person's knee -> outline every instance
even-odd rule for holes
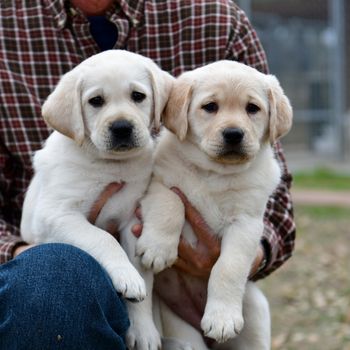
[[[110,340],[111,344],[121,343],[129,324],[125,305],[114,289],[111,281],[102,267],[93,258],[83,251],[70,245],[60,244],[43,244],[27,250],[12,261],[0,268],[0,312],[0,320],[3,326],[7,324],[8,333],[21,331],[31,333],[31,337],[50,337],[59,342],[67,341],[68,337],[75,337],[75,341],[79,342],[80,334],[87,342],[90,334],[92,339],[106,338]]]
[[[41,301],[41,305],[47,298],[49,303],[55,301],[50,299],[50,295],[54,295],[56,304],[59,298],[64,300],[65,304],[83,302],[85,298],[98,297],[109,292],[115,293],[110,280],[103,268],[99,265],[97,261],[88,254],[80,249],[70,245],[54,243],[39,245],[24,252],[12,261],[12,265],[9,270],[11,272],[8,277],[9,286],[19,298],[21,293],[30,294],[32,302],[37,298]]]
[[[13,278],[20,284],[28,282],[38,282],[43,286],[47,285],[50,289],[52,285],[62,286],[66,284],[70,285],[83,283],[86,286],[90,280],[91,282],[90,288],[94,286],[93,282],[101,279],[105,281],[108,277],[103,269],[94,258],[79,248],[66,244],[54,243],[49,244],[44,244],[36,246],[25,251],[12,261]]]

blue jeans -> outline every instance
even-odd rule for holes
[[[129,324],[126,308],[123,301],[116,292],[109,277],[101,266],[91,256],[79,249],[69,245],[61,244],[44,244],[27,250],[11,261],[0,266],[0,350],[50,350],[54,349],[81,350],[114,350],[125,349],[124,336]]]

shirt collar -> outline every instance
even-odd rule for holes
[[[67,19],[67,15],[65,7],[65,0],[42,0],[45,5],[47,11],[51,13],[54,20],[55,24],[58,29],[63,29],[65,26]]]
[[[144,0],[119,0],[116,2],[118,2],[122,10],[125,14],[131,20],[134,25],[137,25],[141,20],[143,15],[144,5]]]
[[[57,29],[62,29],[65,27],[67,19],[67,0],[43,0],[44,3],[47,10],[52,13]],[[143,15],[144,4],[144,0],[119,0],[115,2],[117,2],[122,10],[136,27],[141,20]],[[110,18],[110,13],[105,14]]]

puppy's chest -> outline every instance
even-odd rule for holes
[[[238,197],[236,191],[231,189],[219,190],[214,186],[206,182],[198,182],[199,186],[192,186],[189,184],[182,184],[181,189],[184,192],[191,203],[200,213],[211,229],[220,236],[225,228],[233,223],[239,214],[241,209],[237,206],[238,200],[234,199]],[[196,240],[191,227],[186,221],[184,229],[184,234],[190,242],[195,242]]]
[[[123,229],[131,219],[139,199],[140,199],[146,190],[147,183],[143,182],[135,182],[131,181],[125,183],[119,191],[114,193],[107,193],[106,188],[111,184],[106,184],[103,186],[98,186],[95,190],[91,192],[88,200],[84,204],[84,211],[87,217],[88,217],[92,207],[99,208],[95,225],[106,230],[110,227],[116,228],[119,230]]]
[[[237,188],[239,187],[235,182],[230,179],[216,175],[200,174],[190,169],[182,169],[182,171],[172,172],[168,171],[161,173],[162,182],[169,188],[174,186],[180,188],[182,192],[186,195],[192,204],[205,216],[216,216],[221,221],[231,220],[234,211],[237,206],[237,202],[235,199],[241,197],[241,191]]]
[[[212,191],[208,188],[204,189],[202,187],[202,192],[195,189],[188,191],[184,191],[192,204],[200,213],[208,225],[220,236],[224,228],[232,224],[239,213],[239,209],[236,204],[235,197],[233,191],[228,190],[224,192]],[[191,225],[186,225],[185,231],[192,231]],[[190,237],[190,232],[188,232]]]
[[[118,229],[122,229],[130,220],[134,212],[137,202],[144,193],[148,185],[151,173],[151,169],[143,169],[133,173],[126,174],[117,167],[110,166],[102,169],[96,172],[94,171],[86,172],[85,177],[79,183],[81,198],[79,199],[81,210],[87,218],[94,208],[97,216],[95,223],[100,228],[106,229],[110,226],[117,226]],[[118,191],[115,188],[117,184],[124,184]]]

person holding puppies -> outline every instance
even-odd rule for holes
[[[41,106],[62,75],[90,56],[107,49],[125,49],[151,58],[163,69],[175,76],[203,65],[223,59],[235,60],[251,66],[264,73],[268,72],[266,57],[256,34],[245,15],[233,1],[146,1],[104,0],[96,1],[33,0],[24,2],[2,1],[0,8],[1,27],[0,32],[1,107],[0,162],[1,167],[0,234],[0,290],[1,308],[0,349],[48,349],[59,345],[63,349],[110,349],[124,349],[124,335],[128,326],[127,315],[122,301],[115,293],[110,280],[94,259],[74,247],[57,244],[37,246],[31,249],[21,238],[19,227],[23,197],[32,175],[31,156],[48,136],[49,131],[41,116]],[[264,231],[257,257],[251,271],[251,279],[257,280],[270,274],[290,257],[294,248],[295,228],[290,192],[291,176],[287,169],[281,145],[277,142],[274,149],[283,172],[280,184],[268,203],[264,219]],[[212,242],[215,249],[208,249],[204,255],[197,252],[191,260],[185,243],[180,244],[178,266],[190,273],[206,277],[218,257],[217,242]],[[187,218],[194,227],[194,231],[201,232],[208,237],[209,228],[198,213],[180,192],[187,209]],[[140,226],[134,230],[140,234]]]

